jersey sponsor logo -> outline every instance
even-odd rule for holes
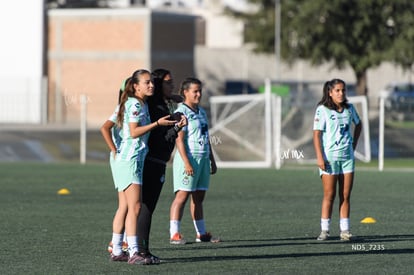
[[[349,130],[349,125],[347,124],[341,124],[340,127],[340,133],[341,135],[345,135]]]
[[[349,125],[347,124],[340,124],[340,128],[339,131],[341,136],[338,142],[337,140],[334,144],[338,146],[338,145],[343,144],[345,144],[346,140],[344,143],[343,141],[345,137],[349,130]]]

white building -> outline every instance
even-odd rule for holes
[[[45,120],[44,110],[46,95],[43,91],[42,86],[42,82],[44,63],[44,9],[42,0],[27,0],[23,1],[1,1],[0,6],[0,32],[2,39],[0,50],[0,123],[39,123]]]
[[[190,13],[201,16],[205,22],[205,46],[208,48],[222,48],[226,49],[231,48],[240,48],[244,45],[243,36],[244,27],[242,22],[228,16],[223,13],[225,7],[229,7],[235,10],[242,11],[248,11],[250,7],[246,3],[244,0],[147,0],[147,6],[157,9],[170,9],[176,12],[183,12]]]

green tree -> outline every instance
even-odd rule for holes
[[[305,59],[316,65],[331,61],[334,67],[341,69],[348,64],[353,70],[357,80],[357,94],[364,94],[367,90],[367,69],[376,67],[384,61],[392,61],[401,66],[406,70],[411,70],[414,57],[414,2],[410,0],[330,0],[280,0],[281,6],[281,55],[284,60],[291,63],[298,59]],[[249,14],[231,13],[245,22],[245,41],[254,45],[256,51],[271,53],[275,50],[275,0],[247,0],[258,7],[255,12]]]

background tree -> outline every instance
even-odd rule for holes
[[[411,70],[414,54],[414,2],[410,0],[397,0],[393,1],[381,0],[333,0],[329,1],[321,0],[281,0],[281,55],[284,60],[291,63],[298,59],[304,59],[310,61],[314,65],[331,62],[335,68],[341,69],[348,65],[353,69],[357,82],[357,94],[367,94],[367,70],[379,65],[384,61],[390,61],[402,66],[406,70]],[[259,52],[273,53],[275,48],[275,0],[247,0],[256,5],[257,10],[251,14],[229,13],[245,21],[245,42],[254,44],[255,50]]]

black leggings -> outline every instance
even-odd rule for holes
[[[156,207],[165,179],[166,165],[159,163],[146,159],[144,166],[143,180],[142,191],[142,203],[140,212],[138,220],[138,225],[137,229],[139,252],[148,253],[149,251],[149,239],[152,217],[152,215]]]

